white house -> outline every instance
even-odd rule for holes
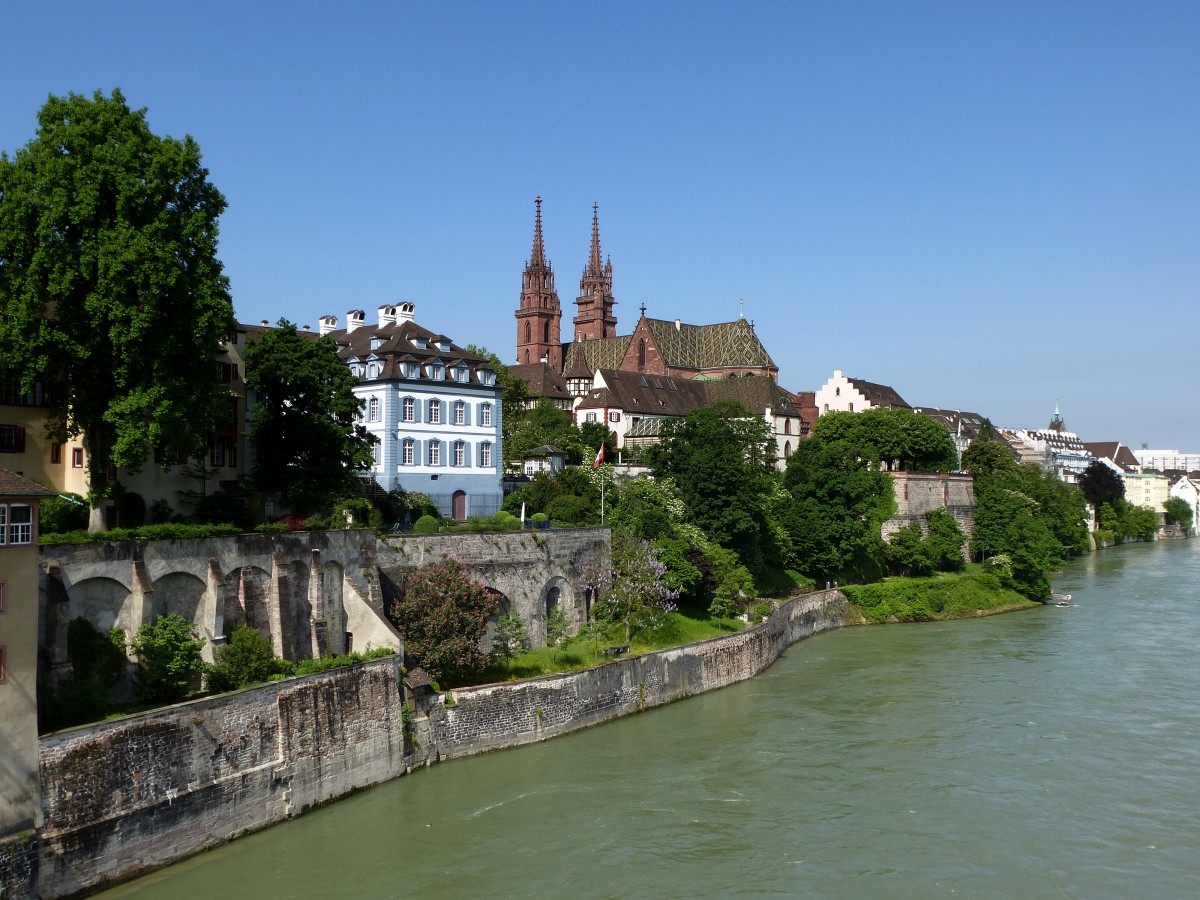
[[[364,424],[378,439],[371,475],[384,490],[403,489],[427,494],[444,516],[459,518],[490,516],[499,510],[501,502],[501,390],[489,361],[414,323],[414,304],[380,306],[378,324],[365,325],[363,310],[350,310],[345,329],[338,329],[336,316],[322,316],[320,334],[330,334],[340,344],[340,355],[359,381],[354,393],[365,401]]]
[[[1200,533],[1200,480],[1184,476],[1176,479],[1169,488],[1169,497],[1179,498],[1187,502],[1192,511],[1192,520],[1190,533],[1194,535]]]
[[[862,412],[875,407],[891,407],[910,408],[910,406],[894,389],[889,386],[846,377],[841,370],[834,370],[832,377],[815,392],[815,401],[819,415],[834,411]]]

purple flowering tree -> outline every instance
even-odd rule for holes
[[[583,586],[592,589],[595,600],[593,609],[597,618],[624,627],[624,639],[627,644],[634,634],[659,627],[665,622],[667,613],[676,610],[674,601],[680,593],[668,584],[666,565],[658,559],[655,547],[650,543],[623,532],[613,534],[612,565],[610,570],[592,568],[584,573]]]

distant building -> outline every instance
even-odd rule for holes
[[[1168,496],[1185,500],[1192,512],[1192,521],[1190,527],[1190,532],[1193,536],[1200,532],[1200,479],[1187,476],[1179,476],[1172,482],[1168,491]]]
[[[845,377],[841,370],[835,370],[829,380],[815,391],[814,402],[820,415],[834,411],[862,412],[874,408],[911,408],[909,404],[890,386],[869,382],[862,379]]]
[[[1068,430],[1056,406],[1053,418],[1046,429],[1017,429],[1004,431],[1006,438],[1016,444],[1022,462],[1035,461],[1048,471],[1052,471],[1059,479],[1069,483],[1077,483],[1079,474],[1096,459],[1087,449],[1077,434]]]
[[[378,439],[370,475],[383,490],[403,489],[427,494],[443,515],[457,519],[490,516],[499,510],[501,501],[501,391],[490,361],[463,349],[446,337],[423,328],[414,321],[415,306],[411,303],[381,306],[377,323],[366,324],[363,310],[350,310],[345,329],[338,329],[335,316],[322,316],[320,334],[329,334],[341,345],[339,353],[359,382],[353,392],[364,401],[364,426]]]
[[[526,452],[523,467],[523,473],[527,476],[532,476],[542,473],[555,474],[563,470],[566,464],[566,452],[552,445],[543,445]]]
[[[1125,486],[1125,500],[1131,504],[1148,508],[1161,515],[1164,511],[1164,505],[1169,496],[1170,484],[1169,479],[1161,474],[1145,472],[1124,472],[1121,476]]]
[[[38,510],[40,500],[56,493],[0,467],[0,717],[3,753],[0,769],[0,838],[41,825],[37,706],[37,689],[39,605]]]
[[[986,418],[977,413],[958,410],[949,410],[936,407],[918,407],[913,407],[913,411],[932,419],[945,426],[950,433],[956,449],[957,459],[961,463],[962,455],[983,429]],[[1000,433],[993,429],[993,438],[1006,444],[1008,443]]]
[[[1155,450],[1144,448],[1130,451],[1136,458],[1140,466],[1160,472],[1174,471],[1189,472],[1200,472],[1200,453],[1184,453],[1174,450]]]
[[[779,370],[756,335],[753,324],[744,319],[708,325],[690,325],[681,321],[647,318],[644,304],[632,334],[617,335],[612,261],[601,256],[597,207],[593,207],[591,246],[581,279],[571,339],[564,339],[561,330],[562,311],[552,266],[546,257],[542,233],[541,198],[537,197],[532,253],[524,268],[519,304],[515,312],[517,361],[510,371],[527,381],[532,399],[547,398],[564,409],[594,389],[594,374],[599,370],[613,370],[659,377],[713,379],[756,374],[775,380]]]
[[[1111,442],[1084,442],[1084,448],[1097,459],[1108,464],[1115,471],[1123,473],[1141,472],[1141,466],[1137,458],[1129,448],[1117,441]]]

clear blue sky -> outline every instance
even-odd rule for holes
[[[44,2],[7,9],[1,42],[0,147],[11,152],[33,137],[37,111],[48,95],[120,88],[159,133],[197,138],[214,182],[228,199],[220,246],[240,321],[289,319],[316,326],[318,316],[409,299],[425,326],[513,359],[520,273],[529,253],[535,194],[544,196],[545,237],[568,321],[587,252],[592,202],[600,203],[602,249],[612,256],[621,330],[629,331],[643,302],[651,316],[701,323],[734,319],[741,295],[788,389],[815,389],[834,371],[894,386],[911,403],[977,410],[1002,425],[1043,427],[1059,402],[1067,424],[1085,438],[1200,451],[1200,331],[1194,325],[1200,281],[1200,5],[1192,2],[485,3]]]

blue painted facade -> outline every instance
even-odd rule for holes
[[[338,331],[334,317],[322,318],[322,333],[331,333],[341,346],[340,354],[359,380],[354,393],[364,400],[363,424],[378,440],[372,476],[383,490],[399,489],[427,494],[444,516],[458,518],[489,516],[501,508],[501,390],[488,360],[463,350],[444,336],[426,330],[411,320],[412,304],[402,304],[380,308],[379,325],[365,325],[362,311],[351,311],[347,329]]]

